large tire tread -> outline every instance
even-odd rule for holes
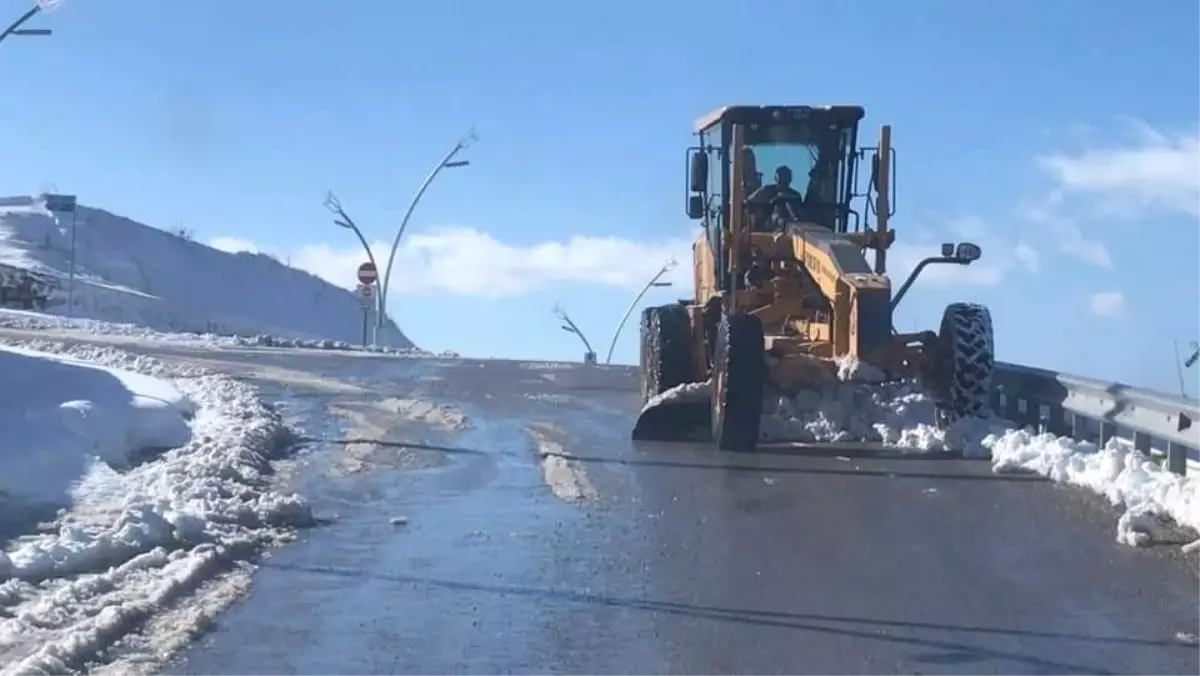
[[[657,395],[692,380],[691,327],[686,308],[681,303],[647,308],[642,312],[641,325],[641,375],[643,403]]]
[[[987,417],[991,407],[992,376],[994,368],[994,340],[992,319],[987,306],[971,303],[957,303],[947,306],[944,312],[938,340],[939,362],[936,392],[939,425],[946,427],[965,417]]]
[[[722,317],[718,325],[714,351],[714,375],[719,369],[724,375],[725,386],[719,392],[714,377],[713,398],[713,439],[719,450],[747,452],[756,450],[760,432],[764,388],[767,378],[767,369],[764,354],[764,335],[761,321],[753,315],[738,314]]]

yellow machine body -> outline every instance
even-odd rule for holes
[[[635,428],[634,439],[667,418],[652,410],[655,397],[680,384],[709,380],[712,388],[708,405],[714,434],[722,447],[753,447],[757,433],[756,409],[744,401],[768,386],[785,393],[829,377],[845,356],[869,363],[890,378],[918,377],[935,386],[948,407],[958,411],[978,411],[978,392],[991,376],[991,317],[981,305],[961,304],[947,307],[940,332],[900,333],[894,329],[893,309],[928,263],[969,264],[981,255],[975,244],[942,244],[941,255],[923,259],[897,291],[887,273],[887,252],[896,239],[888,223],[894,211],[894,158],[890,126],[882,125],[877,147],[858,148],[858,128],[864,109],[851,106],[726,106],[696,121],[697,146],[689,148],[688,216],[705,226],[693,246],[693,295],[677,304],[642,311],[642,386],[646,407]],[[765,186],[759,162],[773,163],[775,183]],[[789,181],[799,168],[805,176],[795,188]],[[865,160],[869,168],[864,182],[857,168]],[[742,388],[735,397],[728,388]]]

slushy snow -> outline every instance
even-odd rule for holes
[[[804,390],[790,397],[774,395],[765,402],[760,434],[762,442],[856,442],[875,443],[913,453],[945,451],[991,460],[993,472],[1032,472],[1058,482],[1087,488],[1106,497],[1112,504],[1125,510],[1117,525],[1117,541],[1135,547],[1153,543],[1167,521],[1200,533],[1200,477],[1175,475],[1122,439],[1112,439],[1101,449],[1094,443],[1021,429],[1001,417],[961,419],[945,431],[935,425],[933,402],[915,382],[881,382],[881,374],[872,367],[846,358],[838,363],[837,377],[818,387]],[[677,401],[697,401],[709,396],[710,381],[684,384],[655,396],[647,405]],[[1185,549],[1200,549],[1200,539],[1185,545]]]
[[[61,357],[5,348],[3,372],[52,376],[56,389],[31,392],[25,409],[51,429],[42,436],[24,437],[27,424],[6,425],[5,454],[21,453],[34,463],[42,453],[86,459],[64,494],[24,490],[4,497],[8,511],[60,496],[64,504],[51,528],[10,542],[0,554],[0,674],[78,672],[121,642],[125,662],[155,665],[164,645],[181,645],[236,596],[193,598],[200,586],[247,575],[248,562],[263,548],[290,540],[298,529],[312,524],[311,509],[300,496],[278,493],[271,484],[272,462],[297,434],[260,400],[252,387],[204,369],[171,365],[105,347],[75,346],[38,341],[29,346]],[[122,466],[117,441],[123,429],[127,440],[152,446],[179,443],[154,459]],[[106,417],[93,438],[91,425],[73,426],[74,410],[59,412],[64,403],[90,400]],[[146,642],[140,657],[133,636],[139,628],[166,633],[155,642]],[[171,623],[153,621],[170,611]]]

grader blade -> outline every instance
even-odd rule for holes
[[[632,440],[639,441],[688,442],[706,442],[710,440],[712,423],[710,402],[706,399],[701,401],[672,401],[649,404],[639,415],[632,432]]]

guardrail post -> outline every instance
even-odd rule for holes
[[[1108,421],[1103,421],[1101,424],[1099,444],[1099,447],[1102,448],[1107,444],[1108,440],[1117,436],[1117,428],[1116,424]]]
[[[1041,405],[1033,400],[1026,400],[1025,418],[1028,425],[1036,430],[1041,431],[1042,421]]]
[[[1181,475],[1186,475],[1188,449],[1178,444],[1167,441],[1167,459],[1168,469],[1172,472]]]
[[[1046,425],[1046,431],[1057,436],[1064,436],[1068,434],[1069,429],[1066,423],[1065,412],[1061,406],[1052,404],[1047,407],[1047,412],[1045,417]]]
[[[1090,439],[1088,432],[1088,423],[1087,419],[1072,412],[1070,422],[1070,437],[1080,441],[1089,441]]]

